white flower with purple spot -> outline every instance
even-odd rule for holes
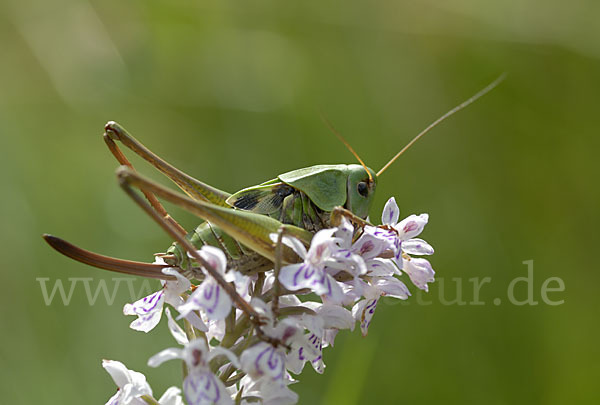
[[[377,305],[379,297],[375,298],[366,298],[360,301],[353,307],[352,312],[353,316],[359,323],[361,331],[363,336],[367,336],[369,327]]]
[[[323,347],[322,339],[324,332],[322,324],[317,328],[309,329],[309,333],[304,335],[303,339],[297,339],[292,346],[292,350],[286,355],[286,368],[295,374],[300,374],[302,371],[306,362],[310,362],[316,372],[320,374],[324,372],[325,365],[323,359],[322,351]]]
[[[282,383],[286,374],[285,362],[286,354],[286,347],[283,345],[289,345],[297,339],[303,339],[302,329],[295,320],[287,317],[276,324],[270,307],[261,300],[256,298],[252,300],[251,304],[260,315],[264,323],[262,327],[263,333],[273,339],[278,340],[281,344],[276,347],[270,343],[262,341],[252,346],[244,351],[240,358],[242,369],[250,376],[256,379],[265,378],[272,381]]]
[[[366,274],[370,276],[376,276],[391,275],[398,272],[392,260],[380,257],[385,252],[392,249],[386,230],[370,226],[366,226],[363,233],[357,241],[352,245],[352,250],[363,259],[366,267]]]
[[[123,309],[124,315],[136,315],[139,317],[130,324],[131,328],[139,331],[148,332],[154,328],[159,322],[161,318],[165,302],[177,308],[184,302],[181,296],[185,291],[189,290],[191,285],[190,281],[173,268],[163,268],[162,273],[173,276],[177,279],[171,280],[161,281],[163,288],[131,304],[126,304]],[[189,319],[199,330],[207,330],[205,326],[200,319]],[[165,264],[159,257],[155,263]]]
[[[328,261],[328,269],[334,276],[337,272],[334,270],[342,270],[355,277],[365,274],[367,270],[364,259],[360,256],[360,251],[353,246],[354,228],[351,223],[346,217],[342,217],[341,223],[334,234],[337,238],[337,245],[332,254],[331,260]]]
[[[345,270],[356,277],[366,274],[371,276],[390,275],[398,272],[393,262],[389,259],[380,257],[387,251],[395,252],[395,245],[397,237],[396,232],[386,229],[367,225],[363,229],[362,235],[357,240],[353,242],[354,230],[349,220],[342,218],[342,223],[338,228],[336,235],[341,241],[339,244],[340,248],[333,255],[336,261],[336,264],[329,264],[330,268],[335,268]]]
[[[250,376],[256,379],[266,377],[271,380],[276,381],[283,380],[285,373],[285,347],[276,347],[269,343],[265,342],[260,342],[244,351],[240,359],[243,370],[247,372]]]
[[[294,250],[302,262],[281,267],[276,280],[274,270],[243,275],[233,267],[227,272],[227,256],[219,249],[204,245],[198,252],[236,291],[241,299],[248,301],[255,311],[235,309],[231,296],[203,269],[206,277],[197,286],[178,273],[179,269],[165,266],[164,273],[172,276],[173,280],[163,281],[161,290],[124,307],[124,313],[137,316],[130,327],[147,332],[153,329],[160,320],[164,308],[170,332],[180,346],[163,350],[150,358],[147,365],[155,367],[171,359],[183,359],[185,373],[181,388],[171,387],[157,400],[152,397],[152,391],[142,374],[128,369],[121,363],[107,360],[103,364],[119,388],[107,405],[158,403],[162,405],[185,405],[218,405],[249,404],[275,405],[296,404],[299,396],[287,387],[295,381],[292,375],[300,374],[309,362],[317,373],[325,371],[324,348],[332,346],[339,330],[354,329],[358,321],[363,336],[367,334],[377,306],[382,297],[408,299],[410,292],[399,276],[406,273],[414,285],[426,291],[435,274],[428,260],[414,256],[433,254],[432,246],[418,237],[428,221],[428,214],[412,215],[401,221],[396,201],[392,197],[386,204],[382,214],[382,226],[356,225],[343,216],[337,228],[321,230],[315,234],[308,249],[299,240],[287,235],[283,235],[283,243]],[[186,319],[186,331],[173,317]],[[277,234],[270,234],[271,239],[276,242]],[[174,313],[165,304],[172,306],[179,314]],[[156,263],[165,264],[159,257]]]
[[[228,350],[220,347],[215,347],[210,352],[203,338],[199,338],[187,343],[183,349],[177,348],[172,348],[166,349],[151,357],[148,362],[149,366],[156,367],[166,361],[176,359],[183,359],[186,363],[188,367],[188,374],[183,383],[183,390],[188,405],[231,405],[234,403],[231,397],[222,381],[212,373],[208,365],[211,359],[218,355],[225,355],[235,367],[240,367],[236,356]]]
[[[170,332],[174,338],[179,344],[184,345],[188,344],[189,340],[187,336],[183,330],[176,322],[173,318],[168,307],[165,311],[168,321],[168,327]]]
[[[138,372],[127,369],[123,363],[117,361],[107,360],[103,360],[103,367],[111,376],[118,387],[118,391],[114,396],[110,398],[106,405],[146,405],[147,403],[142,397],[152,398],[152,391],[146,380],[145,376]],[[158,405],[184,405],[181,395],[181,390],[177,387],[169,387],[158,401]]]
[[[383,277],[373,277],[363,289],[365,298],[354,305],[352,309],[352,314],[359,323],[363,336],[367,335],[369,327],[375,312],[376,307],[381,297],[384,296],[405,300],[411,295],[407,287],[403,282],[392,276],[387,276]]]
[[[164,304],[164,292],[162,289],[131,304],[126,304],[123,309],[124,315],[138,315],[137,319],[131,322],[130,327],[132,329],[144,332],[148,332],[154,328],[160,321]]]
[[[286,365],[287,369],[296,374],[300,374],[302,371],[306,362],[310,362],[316,372],[323,374],[325,366],[323,359],[323,347],[327,345],[328,341],[323,341],[331,335],[326,335],[326,330],[353,329],[355,323],[351,313],[341,306],[329,304],[320,304],[312,302],[306,302],[301,305],[314,311],[316,315],[311,315],[305,314],[301,316],[298,323],[309,332],[303,335],[302,339],[296,338],[292,343],[292,349],[286,359]]]
[[[428,285],[427,283],[435,281],[435,272],[428,260],[420,258],[414,258],[407,256],[402,259],[402,268],[409,276],[415,286],[427,292],[428,290]]]
[[[283,237],[283,242],[294,250],[304,261],[301,263],[293,264],[282,267],[279,274],[279,281],[283,286],[292,291],[296,291],[302,289],[307,288],[333,302],[340,302],[343,297],[343,293],[340,287],[332,276],[325,271],[325,267],[332,259],[332,254],[337,247],[336,243],[338,240],[332,236],[337,228],[325,229],[316,233],[312,240],[308,253],[303,244],[295,238],[286,236]]]
[[[397,265],[406,272],[415,286],[423,290],[428,291],[427,283],[433,282],[435,273],[429,262],[425,259],[414,259],[409,255],[430,255],[434,253],[433,247],[425,241],[416,237],[422,232],[429,219],[428,214],[412,215],[397,223],[399,215],[399,209],[393,197],[387,201],[382,214],[382,223],[385,225],[394,229],[396,234],[393,250],[394,250],[394,259]],[[384,239],[389,240],[387,234]]]
[[[232,300],[224,289],[219,285],[215,279],[206,273],[206,278],[190,296],[184,304],[177,308],[183,318],[194,310],[202,310],[208,320],[220,320],[225,318],[229,313],[232,307]],[[227,264],[226,256],[220,249],[211,246],[205,245],[197,252],[218,272],[224,276]]]

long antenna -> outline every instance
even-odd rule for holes
[[[365,164],[356,152],[342,136],[333,126],[322,113],[320,113],[321,117],[324,122],[328,127],[338,138],[347,148],[355,157],[363,167],[367,173],[369,177],[369,182],[373,182],[372,176],[369,170]]]
[[[491,83],[474,95],[462,103],[452,109],[436,120],[428,126],[416,136],[399,152],[381,169],[377,173],[378,178],[399,156],[400,156],[416,142],[420,138],[443,121],[459,111],[463,109],[478,99],[486,94],[500,84],[505,79],[506,75],[506,71]]]

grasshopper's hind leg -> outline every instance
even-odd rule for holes
[[[44,233],[43,237],[48,244],[60,253],[72,259],[91,266],[120,273],[158,279],[165,280],[175,280],[177,279],[173,276],[162,273],[162,269],[170,266],[164,265],[139,262],[115,258],[98,254],[78,247],[60,238]]]
[[[105,137],[113,141],[117,140],[121,142],[128,148],[146,160],[178,185],[178,187],[192,198],[198,200],[210,202],[213,204],[225,207],[229,207],[226,201],[230,194],[215,188],[198,180],[176,168],[152,152],[132,136],[121,126],[115,122],[111,121],[105,125]],[[122,164],[131,165],[122,162]]]

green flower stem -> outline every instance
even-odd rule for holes
[[[145,401],[147,404],[152,405],[160,405],[158,401],[152,397],[148,395],[145,395],[141,396],[141,399]]]
[[[242,341],[230,348],[230,349],[235,355],[239,357],[244,350],[248,347],[256,343],[261,339],[255,336],[251,336],[250,338],[242,340]],[[213,358],[210,362],[210,369],[214,372],[230,361],[225,355],[220,355]]]
[[[246,314],[243,314],[235,325],[232,330],[226,332],[226,334],[221,342],[220,346],[226,348],[231,347],[239,338],[241,336],[247,331],[251,324],[249,318]]]

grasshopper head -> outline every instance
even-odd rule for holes
[[[371,169],[367,167],[366,170],[362,165],[348,165],[349,176],[348,174],[346,208],[351,211],[356,215],[362,218],[366,218],[373,200],[377,183],[377,177],[375,172]]]

